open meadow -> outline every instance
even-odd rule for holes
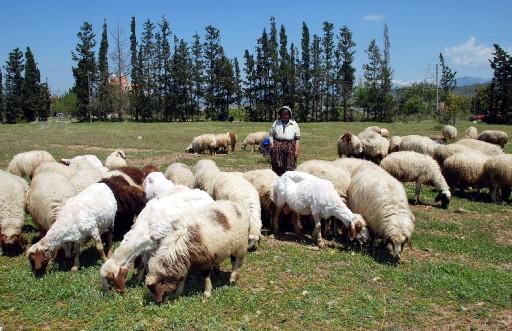
[[[124,296],[101,291],[99,271],[101,262],[92,244],[81,253],[82,267],[75,273],[60,269],[58,264],[50,262],[48,274],[38,280],[34,277],[25,256],[9,257],[0,255],[0,330],[36,329],[151,330],[241,329],[248,330],[275,329],[297,330],[364,329],[459,329],[512,330],[512,208],[511,204],[489,203],[485,194],[471,199],[454,196],[447,211],[432,205],[436,194],[423,185],[422,194],[427,204],[411,206],[416,218],[416,227],[412,241],[414,250],[405,249],[401,264],[394,266],[378,260],[365,251],[332,244],[320,251],[312,242],[297,242],[293,234],[277,238],[265,235],[257,251],[249,254],[241,270],[239,282],[234,286],[227,286],[227,273],[212,276],[214,287],[211,298],[205,302],[202,298],[202,282],[194,278],[186,284],[184,295],[175,300],[169,298],[161,305],[154,304],[145,285],[129,286]],[[172,162],[182,162],[190,165],[207,156],[190,155],[184,151],[193,137],[201,133],[235,131],[241,142],[249,132],[268,130],[271,123],[219,122],[175,123],[87,123],[50,122],[33,124],[0,125],[0,168],[4,169],[15,153],[36,149],[48,150],[57,159],[83,154],[95,154],[102,160],[116,148],[123,148],[127,155],[129,164],[135,166],[154,164],[163,171]],[[345,131],[358,132],[375,123],[349,123],[331,122],[299,124],[302,132],[300,161],[315,159],[336,159],[336,139]],[[269,167],[269,163],[259,154],[241,150],[238,144],[235,154],[219,155],[213,157],[221,169],[229,171],[243,171]],[[442,126],[434,122],[376,124],[389,128],[392,135],[420,134],[425,135],[440,134]],[[504,130],[512,137],[512,127],[457,122],[459,137],[463,136],[466,128],[473,124],[479,131],[489,128]],[[24,232],[30,242],[38,233],[27,215]],[[406,184],[409,200],[414,198],[414,186]],[[506,153],[512,153],[512,143],[505,147]],[[227,263],[223,263],[221,270],[230,271]]]

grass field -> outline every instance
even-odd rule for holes
[[[183,296],[160,305],[154,305],[145,286],[130,287],[124,296],[101,292],[99,274],[100,260],[91,246],[81,254],[82,268],[76,273],[61,270],[57,264],[50,264],[48,274],[40,279],[34,279],[25,256],[12,257],[0,256],[0,329],[88,329],[101,330],[214,329],[284,329],[288,330],[307,329],[482,329],[487,330],[512,329],[512,209],[510,205],[495,204],[453,197],[449,211],[426,205],[412,206],[416,219],[416,230],[413,236],[414,251],[405,250],[402,263],[398,267],[379,262],[366,252],[333,246],[318,251],[311,242],[295,242],[293,234],[280,240],[265,236],[259,250],[249,255],[242,269],[239,284],[228,287],[226,273],[213,277],[214,290],[210,299],[204,303],[201,296],[202,285],[196,278],[188,282]],[[58,158],[91,153],[103,159],[115,148],[124,148],[132,165],[155,164],[163,170],[169,163],[177,161],[191,165],[201,158],[183,152],[192,137],[203,132],[222,132],[234,130],[241,141],[248,132],[269,129],[269,123],[188,123],[158,124],[116,123],[74,124],[54,123],[0,126],[0,168],[5,168],[14,154],[31,149],[46,149]],[[334,159],[336,155],[335,141],[344,130],[359,131],[373,123],[302,123],[302,159]],[[225,170],[246,170],[269,167],[260,154],[237,150],[234,154],[216,156],[215,161]],[[439,133],[442,127],[432,122],[386,124],[393,135]],[[31,240],[37,234],[27,215],[25,232]],[[433,203],[435,193],[424,187],[422,195],[428,203]],[[470,122],[458,122],[460,137]],[[512,136],[512,127],[496,126]],[[409,198],[413,197],[413,186],[406,185]],[[476,125],[479,131],[490,126]],[[512,147],[510,143],[506,149],[510,154]],[[221,269],[228,271],[227,263]]]

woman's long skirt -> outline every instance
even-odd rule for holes
[[[295,140],[287,141],[280,141],[274,140],[273,147],[271,151],[271,158],[272,170],[279,176],[280,176],[287,171],[292,171],[296,169],[296,163],[295,152],[296,142]]]

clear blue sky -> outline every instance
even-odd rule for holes
[[[402,81],[423,80],[426,74],[432,77],[439,51],[447,54],[448,64],[462,76],[490,77],[491,73],[487,61],[493,43],[498,43],[508,50],[512,49],[512,31],[511,26],[512,0],[484,0],[461,1],[449,0],[415,1],[411,0],[297,1],[262,0],[254,1],[164,1],[119,0],[100,1],[96,0],[80,1],[14,1],[0,0],[0,62],[3,68],[8,52],[14,48],[30,46],[35,54],[43,78],[47,77],[53,93],[62,93],[73,85],[71,53],[77,41],[76,35],[82,22],[86,20],[92,23],[99,40],[102,21],[106,18],[111,29],[119,22],[125,30],[125,37],[129,38],[129,23],[131,16],[137,16],[139,33],[143,21],[149,18],[155,22],[165,15],[170,22],[172,31],[179,37],[189,40],[196,31],[203,35],[204,27],[212,23],[221,30],[222,43],[228,56],[241,58],[245,49],[253,50],[255,43],[263,28],[268,26],[270,16],[275,16],[277,23],[286,25],[289,41],[299,43],[302,21],[306,21],[312,33],[321,34],[322,22],[326,20],[335,23],[336,29],[345,24],[352,30],[357,44],[356,65],[358,78],[362,73],[361,65],[367,60],[364,50],[373,37],[382,45],[383,24],[388,23],[391,40],[391,54],[395,80]]]

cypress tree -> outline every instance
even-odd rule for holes
[[[268,119],[271,120],[276,117],[279,100],[278,84],[279,80],[279,69],[278,46],[278,42],[277,40],[278,36],[275,18],[271,16],[270,21],[270,31],[268,43],[268,54],[269,76],[269,98],[268,115]]]
[[[311,119],[315,121],[319,121],[322,115],[323,109],[321,89],[323,82],[323,70],[321,60],[321,45],[320,47],[321,39],[317,34],[313,35],[313,40],[311,48],[311,89]]]
[[[36,114],[39,112],[39,108],[43,106],[40,97],[40,73],[34,58],[34,56],[30,48],[28,46],[25,53],[25,66],[23,90],[23,114],[26,122],[33,122],[36,118]]]
[[[343,121],[352,121],[351,103],[355,80],[355,69],[353,65],[355,51],[352,49],[357,45],[353,41],[351,32],[347,26],[343,26],[340,31],[336,55],[336,62],[337,72],[336,76],[338,93],[341,98],[343,113]]]
[[[323,86],[321,87],[323,99],[324,99],[323,103],[325,107],[324,120],[339,120],[339,115],[335,103],[335,86],[334,51],[334,24],[329,22],[323,22],[323,36],[322,40],[323,58],[322,60],[324,73],[323,78]]]
[[[301,99],[299,113],[299,119],[304,122],[309,119],[309,113],[311,105],[311,69],[310,46],[310,36],[309,29],[306,23],[303,22],[302,30],[301,47],[301,53],[302,51],[300,71],[301,83],[300,87],[301,91]]]
[[[203,45],[203,51],[205,66],[205,81],[204,98],[206,109],[206,119],[212,119],[217,118],[219,114],[216,114],[216,105],[219,101],[217,100],[218,94],[216,90],[216,86],[220,78],[215,75],[220,72],[217,69],[218,64],[216,63],[223,57],[223,50],[220,44],[220,31],[215,27],[209,24],[206,29],[205,41]]]
[[[0,67],[0,123],[3,123],[4,121],[4,110],[5,112],[4,104],[3,85],[3,77],[2,72]]]
[[[366,109],[366,119],[369,119],[372,115],[373,120],[377,120],[380,115],[382,107],[380,100],[380,85],[382,57],[380,50],[376,43],[375,39],[372,39],[366,51],[369,62],[363,66],[364,72],[364,85],[367,91]]]
[[[159,66],[160,66],[159,73],[160,77],[159,81],[162,104],[161,106],[163,118],[166,122],[171,120],[170,94],[172,90],[172,68],[171,49],[169,41],[169,38],[171,34],[169,23],[164,16],[159,24],[160,30],[160,39]]]
[[[235,57],[233,61],[234,71],[234,101],[239,109],[242,107],[243,94],[242,91],[242,85],[241,74],[238,59]]]
[[[142,119],[145,121],[153,119],[153,111],[155,104],[155,92],[157,87],[156,76],[157,67],[156,66],[156,54],[155,37],[154,33],[155,25],[148,19],[143,25],[143,30],[141,42],[139,49],[139,57],[140,71],[139,82],[141,86],[142,92],[143,107],[141,108],[142,112]]]
[[[110,76],[108,62],[108,46],[107,23],[105,19],[102,28],[102,34],[98,56],[98,71],[99,75],[98,98],[98,114],[101,119],[105,120],[108,115],[112,114],[113,108],[110,88],[109,83],[109,78]]]
[[[201,100],[203,96],[204,74],[204,70],[203,51],[202,46],[199,35],[196,32],[193,37],[194,39],[191,51],[192,55],[192,69],[193,89],[194,115],[197,118],[199,115]]]
[[[141,113],[141,107],[142,103],[140,99],[142,95],[141,90],[139,74],[140,70],[138,56],[138,46],[136,34],[136,20],[134,16],[131,19],[130,29],[131,33],[130,38],[130,47],[131,81],[131,103],[130,105],[132,117],[138,120]]]
[[[50,91],[47,80],[46,82],[41,84],[39,90],[40,95],[39,96],[39,100],[38,117],[40,121],[47,121],[49,114],[50,116],[51,108],[51,95]]]
[[[441,78],[439,83],[441,88],[441,101],[446,105],[450,99],[452,91],[453,91],[456,85],[456,79],[455,81],[456,72],[452,71],[445,63],[444,57],[441,52],[439,55],[441,70]],[[439,116],[440,121],[446,122],[450,119],[450,115],[440,111]]]
[[[23,54],[17,47],[9,53],[7,62],[4,67],[5,71],[5,119],[6,123],[15,124],[17,119],[21,117],[23,108],[23,81],[22,72],[24,69],[23,58]]]
[[[249,106],[246,108],[247,116],[250,121],[256,121],[257,119],[255,110],[256,104],[256,72],[254,55],[247,50],[245,50],[244,55],[244,71],[245,75],[244,88],[244,96],[247,100]]]
[[[382,64],[381,73],[381,96],[382,110],[380,120],[390,120],[391,118],[392,97],[390,93],[392,86],[392,77],[393,71],[390,64],[390,47],[389,32],[387,24],[385,24],[384,29],[384,44]]]
[[[489,122],[497,122],[512,121],[512,58],[504,49],[497,44],[493,44],[494,48],[493,58],[490,62],[490,66],[494,71],[492,81],[489,87],[488,96],[490,105],[489,105],[487,114]]]
[[[290,84],[291,72],[293,67],[288,50],[286,29],[285,29],[284,25],[281,25],[279,35],[279,56],[280,60],[279,65],[279,82],[280,104],[283,105],[287,105],[293,108],[294,106],[293,101],[293,97],[290,90]]]

